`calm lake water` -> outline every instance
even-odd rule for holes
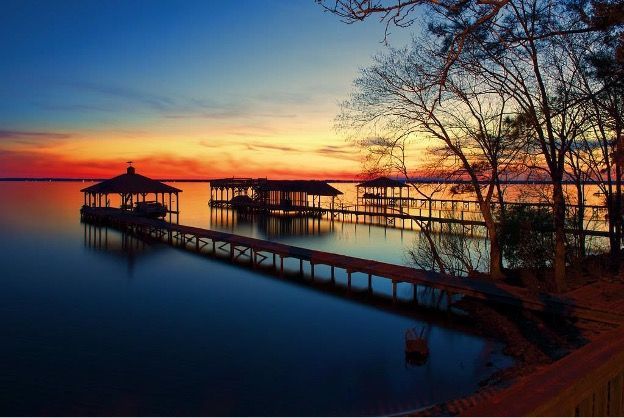
[[[464,329],[425,322],[418,314],[406,315],[330,294],[290,281],[168,247],[126,240],[115,230],[97,231],[80,223],[81,189],[88,183],[0,183],[1,271],[0,314],[0,412],[5,415],[384,415],[410,410],[474,392],[479,382],[512,361],[500,353],[501,345]],[[206,183],[175,183],[185,191],[180,195],[181,223],[226,230],[306,247],[400,263],[405,262],[404,249],[417,239],[417,232],[336,222],[264,221],[244,219],[229,211],[211,211],[207,204],[210,192]],[[431,354],[426,364],[418,367],[405,364],[404,332],[411,327],[426,328]],[[400,298],[410,294],[412,289],[399,287]],[[375,283],[375,288],[385,292],[383,282]]]

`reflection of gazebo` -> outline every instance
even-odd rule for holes
[[[153,195],[153,202],[157,202],[167,207],[167,213],[179,214],[178,193],[182,191],[179,189],[136,173],[134,167],[131,166],[127,168],[127,173],[123,174],[88,187],[81,190],[84,195],[84,205],[90,207],[110,207],[111,203],[109,199],[109,195],[120,195],[120,208],[124,210],[132,210],[137,202],[148,202],[147,195]],[[175,211],[172,207],[172,196],[175,195]],[[168,197],[168,207],[166,204],[166,197]]]
[[[358,206],[383,206],[381,207],[393,206],[396,204],[401,205],[403,197],[402,190],[404,187],[408,187],[407,192],[407,199],[409,199],[409,188],[404,182],[384,177],[380,177],[366,181],[356,185],[357,199]]]

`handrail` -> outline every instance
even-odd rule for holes
[[[472,416],[624,416],[624,330],[624,326],[619,326],[554,363],[522,379],[515,384],[473,407],[464,411],[461,415]]]

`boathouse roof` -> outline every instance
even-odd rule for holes
[[[324,181],[314,180],[266,180],[258,183],[257,190],[266,191],[304,192],[312,195],[323,196],[335,196],[343,194],[341,191],[333,187]]]
[[[270,180],[266,178],[234,178],[227,178],[210,180],[211,187],[216,188],[228,188],[249,187],[261,191],[274,191],[297,192],[304,192],[312,195],[325,196],[336,196],[344,193],[326,183],[328,182],[317,180]]]
[[[94,193],[114,193],[129,194],[152,193],[175,193],[183,191],[168,185],[161,182],[136,173],[134,167],[129,166],[126,173],[90,186],[81,190],[81,192]]]
[[[241,178],[240,178],[233,177],[231,178],[225,178],[208,180],[211,187],[252,187],[260,181],[266,181],[266,179]]]
[[[355,187],[366,187],[364,188],[373,187],[387,188],[398,187],[407,187],[405,183],[401,181],[396,180],[381,176],[377,178],[360,183]]]

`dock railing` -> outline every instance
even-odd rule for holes
[[[624,416],[624,326],[620,326],[550,365],[520,380],[512,386],[471,408],[463,411],[463,415],[472,416]]]

